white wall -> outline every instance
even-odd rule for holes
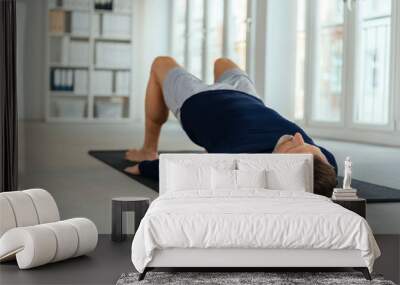
[[[151,64],[154,58],[161,55],[167,55],[169,52],[169,41],[168,36],[169,22],[167,10],[169,11],[168,5],[170,1],[162,0],[143,0],[139,1],[135,1],[134,9],[134,33],[136,37],[133,42],[135,53],[135,62],[136,70],[133,70],[136,101],[134,105],[135,118],[142,121],[144,117],[144,110],[143,105],[146,86],[150,70]]]
[[[44,108],[44,80],[43,76],[44,68],[45,27],[45,7],[46,1],[17,0],[17,29],[24,32],[24,36],[20,42],[23,43],[22,52],[17,45],[17,54],[23,54],[23,69],[17,69],[17,82],[20,86],[21,77],[23,82],[23,88],[17,86],[17,92],[22,92],[23,96],[18,96],[21,113],[20,118],[31,119],[35,120],[44,118],[43,114]]]

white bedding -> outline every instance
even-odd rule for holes
[[[327,198],[306,192],[292,191],[275,191],[248,189],[227,195],[222,193],[219,197],[203,195],[199,196],[197,191],[188,191],[167,193],[154,200],[139,227],[132,244],[132,261],[136,269],[141,273],[152,258],[155,249],[175,248],[270,248],[279,249],[283,248],[294,249],[359,249],[367,267],[372,271],[374,260],[381,254],[367,222],[360,216],[332,202]]]

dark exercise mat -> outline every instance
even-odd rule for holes
[[[159,192],[159,185],[158,181],[153,180],[149,178],[144,177],[130,174],[124,171],[125,168],[136,165],[138,163],[125,160],[124,158],[127,150],[97,150],[95,151],[93,150],[88,152],[91,156],[97,159],[111,167],[119,171],[142,184],[148,187],[157,192]],[[196,151],[162,151],[159,153],[200,153],[202,152]]]
[[[159,187],[158,181],[140,176],[136,176],[125,172],[124,168],[135,165],[136,163],[125,160],[124,158],[126,150],[116,150],[108,151],[97,150],[95,151],[89,151],[89,155],[99,160],[133,179],[157,192],[159,191],[158,187]],[[352,179],[352,187],[358,189],[358,195],[362,198],[366,199],[368,203],[387,203],[400,202],[400,190],[383,186]],[[172,151],[169,153],[201,153],[197,151]],[[342,185],[343,177],[338,177],[338,185]],[[160,152],[164,154],[169,152]]]

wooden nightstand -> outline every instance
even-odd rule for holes
[[[333,202],[338,204],[347,209],[356,213],[364,218],[366,218],[366,200],[361,198],[359,198],[355,200],[342,200],[332,199]]]

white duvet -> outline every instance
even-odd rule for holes
[[[173,192],[165,194],[154,200],[145,216],[141,222],[132,244],[132,261],[137,270],[141,273],[152,258],[155,249],[175,248],[243,248],[330,249],[356,249],[360,250],[367,267],[372,271],[374,260],[380,255],[380,251],[373,236],[370,228],[365,219],[319,195],[303,192],[256,190],[234,192],[222,194],[217,197],[204,194],[200,196],[196,191]]]

